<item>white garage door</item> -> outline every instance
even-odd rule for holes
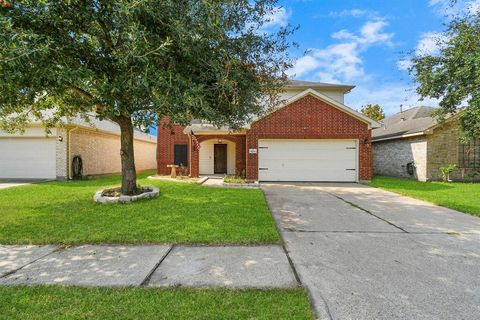
[[[357,140],[284,140],[277,139],[273,140],[259,140],[259,181],[314,181],[337,182],[353,182],[357,181],[358,160]]]
[[[56,179],[56,140],[44,138],[0,138],[0,178],[36,179]]]

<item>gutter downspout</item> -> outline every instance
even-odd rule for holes
[[[188,137],[188,141],[189,157],[188,161],[189,163],[189,175],[191,178],[192,166],[192,148],[191,135],[189,132]]]

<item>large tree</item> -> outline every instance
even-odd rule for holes
[[[385,114],[381,106],[377,104],[368,104],[366,105],[361,107],[360,112],[370,118],[376,121],[379,121],[385,118]]]
[[[440,108],[438,114],[441,119],[453,114],[457,114],[460,109],[464,111],[458,115],[467,140],[475,139],[480,137],[480,12],[469,12],[453,17],[448,23],[448,28],[441,36],[437,37],[436,42],[439,50],[433,54],[421,53],[412,59],[413,65],[410,70],[418,84],[417,92],[423,97],[439,99]]]
[[[137,191],[133,144],[134,127],[150,128],[167,115],[173,123],[187,124],[192,118],[204,119],[218,125],[227,125],[236,128],[275,104],[277,95],[286,79],[285,72],[292,64],[287,52],[291,44],[287,38],[295,28],[283,27],[275,31],[264,29],[271,25],[269,17],[277,9],[277,0],[144,0],[140,1],[124,0],[0,0],[0,123],[4,130],[21,130],[31,121],[41,120],[48,128],[69,117],[89,114],[116,122],[121,129],[122,193],[129,195]]]

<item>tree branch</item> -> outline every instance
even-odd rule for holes
[[[104,21],[100,19],[97,19],[97,21],[101,28],[104,34],[106,43],[107,43],[111,50],[112,49],[113,49],[115,45],[114,44],[110,34],[108,31],[108,29]]]
[[[79,95],[86,99],[90,101],[94,100],[94,96],[88,92],[77,86],[73,84],[69,84],[70,89],[72,90]],[[97,103],[96,102],[95,106],[99,112],[105,111],[106,107],[107,106]]]
[[[69,84],[68,86],[74,91],[81,96],[91,101],[94,97],[91,94],[77,86],[73,84]]]

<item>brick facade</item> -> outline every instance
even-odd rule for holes
[[[70,131],[70,155],[68,163],[71,164],[74,156],[81,156],[83,161],[83,173],[87,176],[92,176],[119,173],[121,172],[121,161],[120,150],[121,144],[119,135],[98,131],[93,129],[80,128]],[[156,145],[154,141],[146,141],[138,139],[134,139],[134,148],[136,171],[141,171],[150,170],[155,168],[155,159]]]
[[[469,168],[462,168],[462,164],[460,164],[460,154],[461,144],[460,140],[462,132],[461,131],[461,125],[455,118],[435,128],[432,133],[427,135],[427,172],[428,180],[441,180],[442,176],[440,170],[441,167],[451,164],[456,164],[459,169],[450,174],[450,179],[458,181],[468,181],[473,180],[478,181],[480,178],[480,170]],[[474,177],[470,177],[473,173]]]
[[[463,168],[459,161],[461,144],[460,140],[461,134],[461,130],[460,123],[454,119],[441,124],[420,137],[405,138],[382,141],[375,142],[373,146],[374,158],[374,168],[375,174],[389,176],[410,178],[422,181],[433,181],[442,180],[440,168],[451,164],[456,164],[459,169],[450,174],[451,180],[461,181],[478,180],[479,176],[469,177],[469,176],[476,173],[480,174],[477,170],[469,168]],[[416,174],[412,177],[406,172],[405,165],[412,160],[415,162],[416,170]]]
[[[375,175],[393,176],[414,179],[421,181],[427,181],[427,139],[424,135],[419,137],[413,137],[402,139],[380,141],[373,143],[373,166]],[[407,170],[407,163],[413,162],[415,165],[414,175],[410,175]]]
[[[68,178],[68,172],[69,160],[67,159],[68,151],[68,134],[66,130],[62,128],[58,128],[56,133],[57,137],[62,137],[62,139],[56,139],[56,178],[59,180],[64,180]]]
[[[361,121],[311,95],[304,97],[252,124],[246,135],[197,135],[199,142],[211,139],[222,139],[231,141],[236,143],[236,173],[241,176],[244,171],[248,180],[258,180],[258,154],[248,154],[247,149],[258,149],[258,139],[357,139],[359,143],[359,180],[371,180],[372,170],[371,131],[367,123]],[[173,126],[173,130],[164,127],[160,124],[158,132],[158,143],[157,158],[159,174],[167,174],[171,171],[165,165],[173,163],[173,145],[177,143],[187,143],[192,146],[187,135],[183,133],[184,128],[180,126]],[[190,147],[190,175],[196,178],[199,174],[199,152]]]
[[[169,118],[164,118],[158,127],[157,144],[157,174],[162,175],[170,174],[171,169],[166,166],[174,164],[174,144],[185,144],[189,145],[189,140],[188,136],[183,133],[185,127],[178,125],[172,125],[171,129],[168,126],[169,122]],[[190,164],[190,154],[189,152],[188,161]]]
[[[364,140],[371,141],[371,131],[367,124],[353,117],[338,109],[327,104],[313,96],[308,95],[252,124],[251,128],[247,134],[247,149],[258,149],[258,139],[358,139],[360,148],[359,153],[359,180],[371,180],[372,174],[372,159],[370,143],[365,146]],[[252,180],[258,180],[258,154],[247,154],[247,179]]]

